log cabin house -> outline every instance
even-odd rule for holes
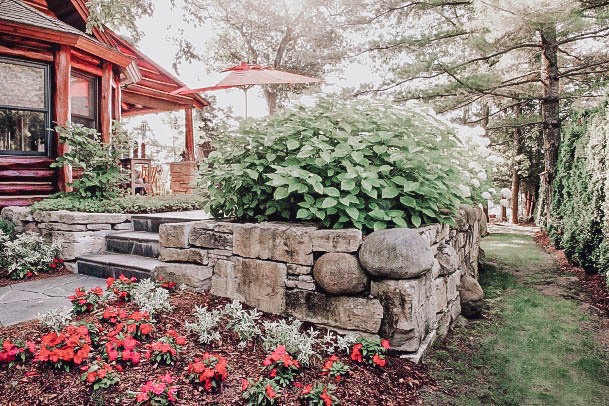
[[[85,0],[0,0],[0,208],[9,205],[26,205],[64,188],[71,180],[71,168],[52,169],[49,165],[64,152],[51,128],[70,121],[98,129],[105,143],[110,139],[112,121],[131,116],[168,111],[185,110],[185,119],[186,160],[194,160],[194,148],[192,110],[206,107],[209,103],[198,94],[184,95],[171,94],[185,85],[147,57],[133,45],[109,29],[94,29],[91,34],[86,34],[87,9]]]

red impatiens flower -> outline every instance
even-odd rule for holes
[[[241,390],[243,391],[247,390],[248,386],[249,386],[249,381],[246,379],[242,379]]]
[[[324,388],[320,396],[321,399],[323,400],[324,406],[332,406],[333,402],[332,399],[328,393],[326,388]]]
[[[304,395],[305,393],[305,395],[310,393],[313,387],[313,385],[311,384],[309,384],[305,386],[302,392]]]
[[[376,353],[373,357],[373,364],[374,364],[380,367],[385,367],[386,363],[386,360],[382,357],[377,354]]]
[[[276,394],[276,393],[273,389],[270,384],[267,384],[266,389],[265,387],[265,392],[268,398],[271,399],[275,398]]]
[[[381,341],[381,346],[386,349],[390,349],[390,345],[388,340],[384,339],[382,340]]]
[[[206,352],[201,359],[199,358],[195,358],[194,362],[188,365],[187,370],[187,377],[190,382],[203,385],[205,391],[209,392],[220,387],[222,383],[227,377],[227,359],[219,355],[213,355]],[[242,380],[242,391],[246,390],[248,385],[248,380]]]
[[[353,347],[351,355],[351,360],[355,361],[360,363],[363,362],[363,357],[361,352],[362,346],[362,344],[358,343],[353,346]]]

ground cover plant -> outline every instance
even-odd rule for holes
[[[213,215],[235,217],[247,220],[313,220],[327,227],[341,228],[350,227],[366,230],[376,230],[392,226],[419,226],[424,223],[439,222],[451,223],[460,204],[480,197],[486,174],[482,168],[471,163],[484,161],[475,148],[469,149],[457,136],[454,129],[427,113],[401,108],[379,102],[342,102],[322,99],[315,107],[301,107],[280,112],[263,121],[242,128],[239,135],[230,135],[213,144],[216,148],[202,166],[201,180],[209,195],[208,209]]]
[[[31,278],[39,274],[50,274],[63,271],[64,267],[63,261],[58,256],[60,249],[60,244],[49,244],[45,242],[40,234],[30,232],[26,232],[18,235],[13,234],[14,226],[11,222],[3,222],[0,225],[0,277],[6,277],[12,279],[24,279]]]
[[[331,355],[325,350],[324,331],[307,326],[280,317],[242,308],[239,312],[248,312],[247,325],[254,323],[263,335],[249,337],[226,327],[228,320],[238,320],[236,303],[204,293],[177,291],[170,294],[171,311],[159,310],[153,319],[142,310],[135,301],[122,301],[115,297],[111,280],[97,311],[78,314],[73,312],[68,322],[53,327],[34,321],[0,329],[0,337],[6,337],[6,347],[12,355],[0,356],[0,391],[3,395],[2,401],[15,404],[27,404],[33,398],[50,405],[93,404],[216,404],[220,405],[249,404],[301,404],[305,405],[368,404],[404,405],[416,400],[418,388],[427,382],[424,368],[389,354],[385,355],[386,365],[382,366],[351,360],[353,343]],[[295,325],[298,334],[309,336],[312,353],[306,366],[297,360],[297,354],[288,351],[295,342],[275,345],[270,351],[264,347],[263,334],[268,345],[295,334]],[[199,341],[199,331],[186,329],[186,323],[198,323],[200,313],[197,309],[220,315],[220,322],[207,328],[217,331],[219,338],[207,343]],[[375,340],[379,352],[383,350],[380,340]],[[276,340],[269,340],[277,332]]]

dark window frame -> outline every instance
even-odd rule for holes
[[[0,156],[50,156],[52,151],[51,148],[52,133],[51,124],[52,107],[51,102],[51,83],[50,64],[47,63],[0,56],[0,62],[9,64],[13,64],[38,68],[42,68],[44,72],[44,101],[45,109],[19,107],[0,104],[0,109],[5,109],[32,112],[40,112],[45,114],[45,152],[32,151],[0,150]]]
[[[94,129],[99,131],[100,124],[99,121],[99,98],[98,100],[100,82],[99,77],[94,75],[88,74],[78,70],[72,69],[70,76],[72,76],[94,82],[92,87],[91,87],[93,91],[92,95],[93,109],[93,118],[86,116],[75,114],[71,111],[70,119],[73,123],[73,117],[80,118],[86,120],[92,120],[95,124]]]

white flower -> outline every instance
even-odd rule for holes
[[[510,198],[512,194],[511,190],[507,188],[502,188],[500,192],[501,196],[505,198]]]
[[[501,199],[499,203],[500,203],[500,205],[507,208],[508,206],[509,208],[509,201],[506,199]]]
[[[492,198],[491,194],[488,192],[483,192],[482,194],[482,198],[486,199],[487,200],[491,200]]]
[[[496,190],[494,188],[490,188],[489,187],[488,192],[492,195],[496,194]]]
[[[471,180],[472,184],[477,188],[480,187],[480,181],[478,179],[474,178],[472,179]]]
[[[487,178],[487,174],[484,172],[479,172],[477,175],[478,179],[483,180],[481,181],[485,181]]]
[[[471,196],[471,192],[470,188],[464,185],[460,185],[458,186],[461,193],[462,197],[466,198]]]

